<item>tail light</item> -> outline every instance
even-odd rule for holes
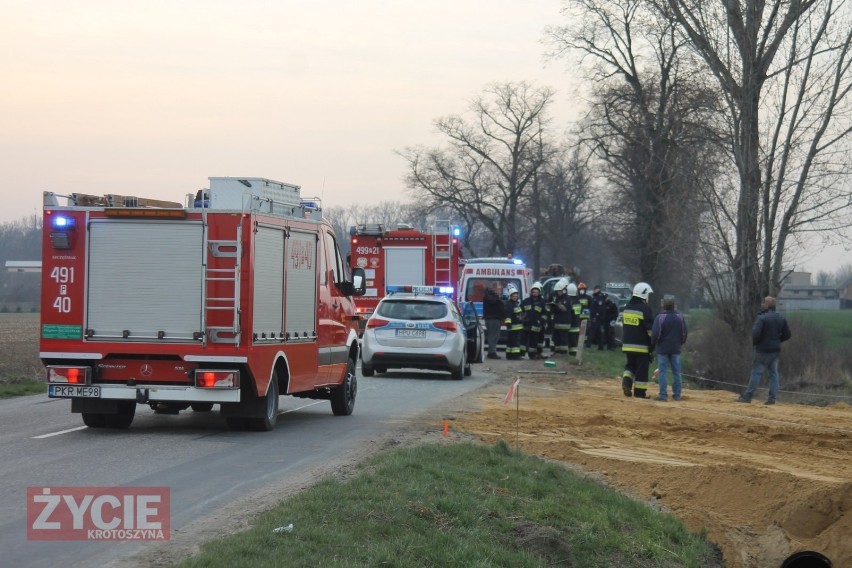
[[[197,388],[211,388],[216,389],[239,388],[240,382],[240,375],[238,370],[205,370],[197,369],[195,372],[195,383]]]
[[[376,328],[385,326],[389,324],[390,321],[379,318],[373,317],[368,320],[366,324],[366,329]]]
[[[438,321],[433,323],[434,326],[440,329],[443,329],[452,332],[458,332],[459,330],[458,325],[453,321]]]
[[[68,384],[91,384],[91,367],[85,366],[47,366],[47,379],[48,383]]]

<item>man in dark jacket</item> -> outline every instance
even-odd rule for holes
[[[657,315],[654,321],[652,329],[652,341],[655,347],[659,373],[659,393],[656,400],[661,401],[668,401],[667,380],[668,368],[672,369],[672,394],[675,401],[681,400],[682,385],[681,364],[681,346],[687,341],[687,327],[683,316],[675,310],[675,301],[673,297],[665,297],[662,303],[663,312]]]
[[[488,352],[487,357],[491,359],[498,359],[500,358],[496,350],[502,323],[505,318],[504,302],[501,297],[502,293],[502,287],[500,281],[493,281],[490,288],[485,291],[483,299],[483,316],[486,326],[486,337],[488,348]]]
[[[615,350],[616,348],[615,327],[619,313],[618,305],[613,300],[612,296],[606,294],[605,305],[605,322],[608,322],[605,327],[607,342],[608,350]]]
[[[600,285],[595,285],[593,293],[590,300],[589,340],[591,344],[597,344],[599,350],[603,350],[607,342],[607,327],[609,327],[609,321],[607,317],[605,304],[607,295],[601,291]]]
[[[780,381],[778,369],[781,347],[781,343],[791,338],[791,332],[787,320],[775,311],[776,301],[774,297],[767,296],[762,305],[764,309],[758,315],[752,330],[752,336],[754,348],[754,356],[751,377],[745,392],[736,401],[750,403],[763,375],[764,371],[769,371],[769,393],[765,404],[770,405],[775,403]]]

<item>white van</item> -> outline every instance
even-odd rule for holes
[[[507,288],[511,283],[518,289],[521,301],[529,296],[530,287],[532,283],[530,273],[523,260],[504,257],[494,258],[477,258],[465,260],[458,288],[459,294],[459,301],[463,312],[466,302],[473,302],[480,317],[483,315],[483,307],[482,303],[485,291],[489,289],[494,281],[500,282],[503,288],[503,299],[508,299]]]

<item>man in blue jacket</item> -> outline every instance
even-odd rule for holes
[[[654,321],[652,329],[652,336],[655,347],[659,373],[659,393],[656,400],[661,401],[667,401],[667,378],[668,368],[672,369],[672,394],[675,401],[681,400],[682,386],[681,363],[681,346],[687,341],[687,326],[682,314],[676,311],[676,304],[673,297],[667,296],[663,299],[662,306],[663,312],[657,315]]]
[[[754,357],[751,377],[745,392],[736,400],[739,402],[750,403],[765,370],[768,370],[770,383],[768,397],[765,404],[770,405],[775,403],[780,381],[778,369],[781,347],[781,343],[790,339],[791,333],[787,320],[775,311],[776,301],[774,297],[767,296],[762,305],[764,309],[758,315],[753,327],[752,334],[754,349]]]

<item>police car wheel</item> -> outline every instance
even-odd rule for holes
[[[463,353],[461,364],[456,368],[451,369],[451,378],[454,380],[462,380],[465,375],[466,358]]]

